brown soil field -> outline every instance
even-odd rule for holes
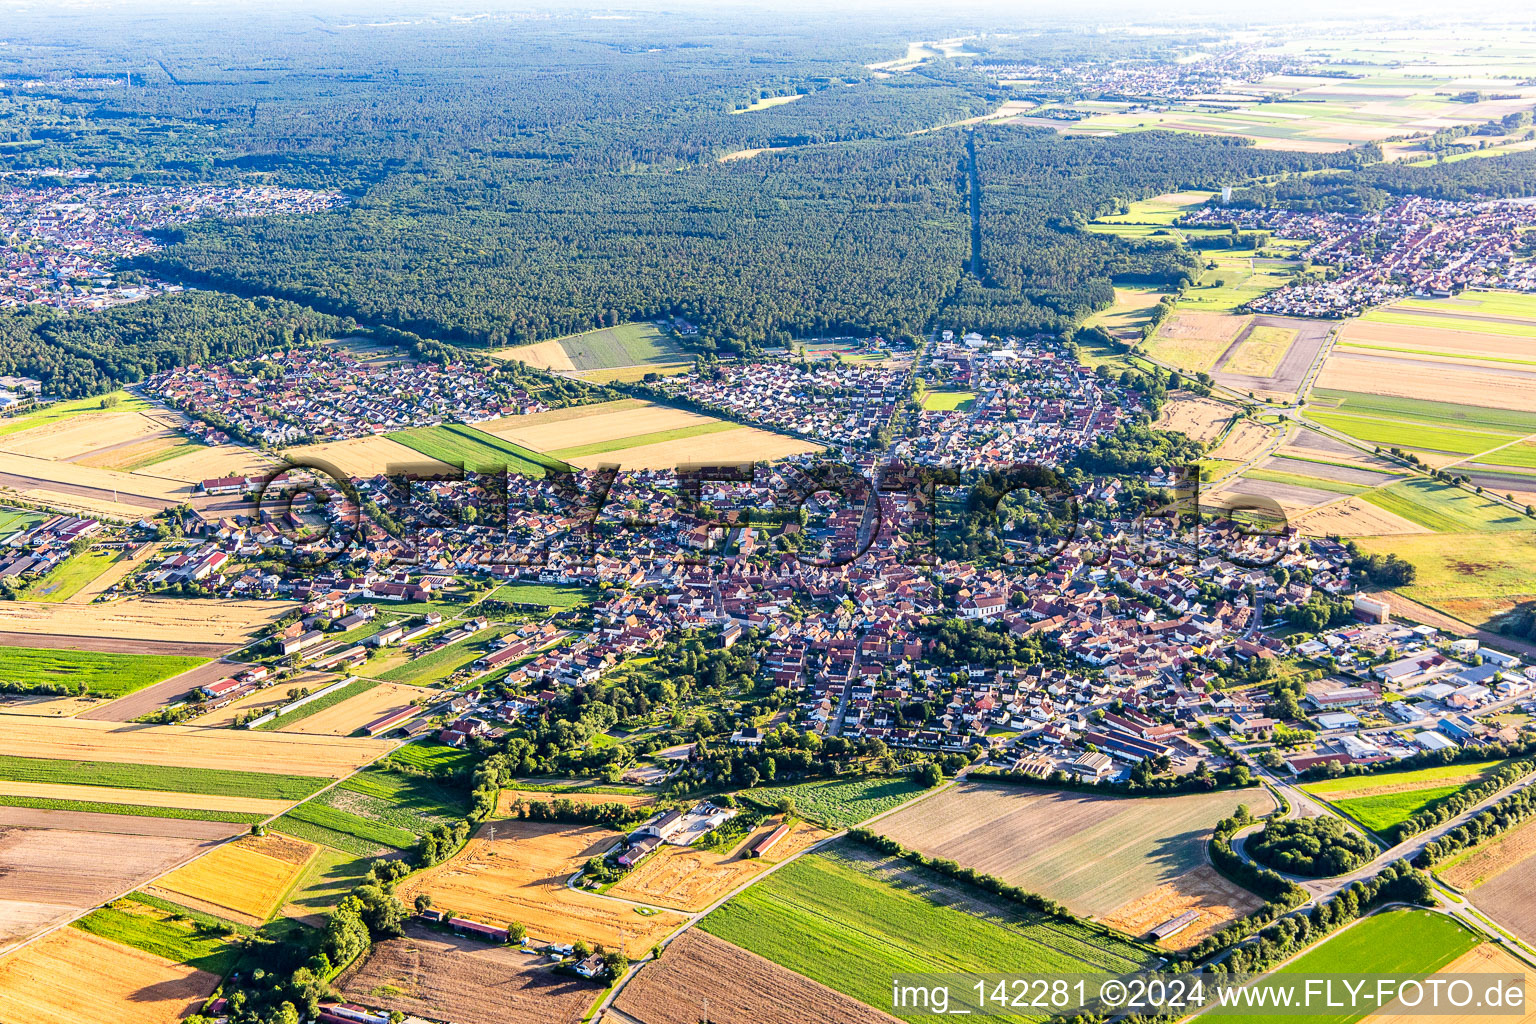
[[[211,907],[215,913],[241,923],[259,926],[275,912],[289,889],[319,848],[305,842],[278,833],[264,836],[250,836],[220,847],[158,880],[149,890],[167,898],[191,906]]]
[[[615,410],[605,404],[585,407],[590,414],[577,418],[532,424],[525,422],[532,417],[509,417],[479,425],[481,429],[536,451],[551,451],[716,422],[716,418],[669,407],[649,404]]]
[[[27,756],[121,763],[139,763],[194,768],[216,768],[321,777],[341,777],[384,754],[393,744],[375,740],[295,735],[276,732],[254,732],[172,725],[140,725],[78,720],[48,720],[8,716],[0,717],[0,750],[26,751]]]
[[[520,921],[536,941],[570,942],[579,939],[620,949],[636,959],[685,921],[683,915],[666,911],[645,917],[630,906],[566,887],[565,882],[591,857],[609,850],[621,836],[607,829],[502,819],[485,824],[460,853],[448,861],[403,881],[397,894],[409,905],[419,893],[430,893],[435,906],[450,908],[463,916],[493,924]],[[486,838],[494,827],[496,839]]]
[[[218,445],[191,449],[187,453],[146,468],[159,476],[196,483],[206,479],[228,476],[257,476],[281,467],[280,459],[239,445]]]
[[[444,691],[428,688],[386,682],[280,730],[284,732],[318,735],[349,736],[364,726],[393,711],[404,709],[412,703],[439,695]]]
[[[619,1011],[643,1024],[695,1024],[704,1019],[726,1024],[753,1024],[770,1021],[774,1024],[893,1024],[897,1019],[732,944],[694,928],[686,932],[665,948],[659,960],[645,965],[620,994],[614,1005]]]
[[[70,487],[66,485],[50,485],[46,482],[0,473],[0,490],[57,511],[132,522],[169,506],[164,501],[145,499],[112,500],[111,492],[85,487]]]
[[[105,702],[99,698],[79,697],[40,697],[12,694],[0,694],[0,715],[13,714],[40,717],[72,717],[91,708],[100,706]]]
[[[324,466],[350,477],[369,478],[393,470],[399,472],[408,470],[424,475],[450,473],[451,467],[387,437],[376,436],[321,443],[288,449],[284,454],[296,460]]]
[[[234,796],[215,796],[148,790],[0,780],[0,796],[17,796],[151,806],[192,810],[218,810],[278,815],[292,806],[293,801]]]
[[[192,839],[202,842],[223,840],[248,831],[248,826],[232,823],[96,812],[36,809],[0,805],[0,827],[11,826],[30,829],[47,829],[115,835]]]
[[[1473,891],[1472,896],[1479,909],[1526,943],[1536,943],[1536,856],[1527,856],[1522,860],[1511,864]]]
[[[1221,432],[1235,411],[1232,407],[1209,398],[1199,397],[1192,398],[1178,397],[1166,402],[1156,425],[1159,429],[1182,432],[1197,441],[1206,442],[1214,440]]]
[[[210,973],[192,968],[67,927],[0,963],[0,1021],[30,1024],[77,1024],[100,1021],[115,1024],[165,1024],[185,1017],[213,992],[222,979]]]
[[[1427,1020],[1439,1024],[1488,1024],[1491,1020],[1504,1024],[1531,1024],[1536,1021],[1536,1007],[1529,999],[1529,982],[1522,985],[1526,997],[1524,1012],[1496,1015],[1488,1011],[1459,1014],[1435,1013],[1432,1017],[1421,1010],[1409,1012],[1395,1002],[1363,1018],[1362,1024],[1423,1024]],[[1473,949],[1442,969],[1440,975],[1497,974],[1528,976],[1531,967],[1494,943],[1486,943]]]
[[[1207,458],[1244,462],[1258,454],[1270,440],[1272,435],[1265,425],[1246,419],[1238,422],[1217,447],[1207,454]]]
[[[16,454],[57,461],[75,459],[117,445],[136,442],[165,431],[168,426],[179,422],[173,413],[127,410],[80,414],[25,430],[0,438],[0,450]]]
[[[243,645],[272,622],[298,606],[292,602],[221,599],[192,599],[136,597],[116,602],[86,606],[29,602],[0,602],[0,630],[70,637],[93,637],[139,641],[183,642],[194,636],[199,644],[224,644],[224,651]]]
[[[1240,335],[1227,360],[1243,354],[1250,337],[1259,328],[1267,329],[1266,334],[1277,337],[1276,332],[1294,332],[1294,336],[1272,373],[1261,376],[1250,375],[1257,365],[1248,365],[1249,373],[1224,365],[1212,374],[1218,382],[1239,391],[1287,397],[1294,395],[1300,387],[1328,337],[1330,328],[1327,322],[1261,314],[1253,316]]]
[[[1306,536],[1385,536],[1428,532],[1421,526],[1379,507],[1352,496],[1303,514],[1291,523]]]
[[[1278,453],[1260,461],[1255,468],[1306,476],[1315,477],[1320,479],[1369,487],[1381,486],[1390,482],[1393,478],[1381,473],[1355,467],[1332,465],[1301,459],[1288,458]]]
[[[576,370],[575,366],[559,340],[548,340],[542,342],[497,350],[489,354],[494,358],[518,361],[537,368],[560,372],[570,372]]]
[[[531,1024],[576,1024],[601,992],[596,984],[552,972],[547,964],[520,952],[430,931],[417,925],[409,925],[403,937],[376,943],[363,961],[340,975],[335,984],[346,998],[368,1006],[462,1024],[504,1024],[509,1021]]]
[[[166,836],[137,836],[66,829],[0,826],[0,930],[0,951],[46,926],[62,921],[131,889],[212,845],[215,841]]]
[[[687,911],[702,911],[767,867],[800,852],[832,834],[809,823],[799,823],[763,858],[750,858],[744,854],[751,843],[770,833],[780,822],[775,819],[758,828],[734,848],[727,851],[694,850],[690,848],[666,847],[649,857],[608,893],[613,896],[645,903]]]
[[[1335,352],[1329,358],[1317,382],[1318,387],[1372,394],[1531,412],[1536,410],[1536,374],[1523,369],[1464,368],[1441,362],[1431,362],[1384,353]]]
[[[126,496],[134,496],[152,501],[162,507],[174,506],[192,496],[192,488],[184,481],[167,478],[148,472],[126,473],[0,451],[0,472],[31,478],[40,482],[38,486],[47,486],[47,482],[92,488],[105,493],[118,492],[120,501]]]
[[[571,459],[572,464],[586,469],[616,463],[628,469],[668,469],[692,464],[715,465],[777,460],[800,454],[823,451],[822,446],[751,427],[740,428]]]
[[[0,646],[58,649],[120,653],[163,654],[187,655],[217,659],[230,651],[230,645],[180,641],[135,640],[95,637],[0,631]]]
[[[1456,888],[1468,891],[1491,881],[1499,875],[1536,854],[1536,820],[1527,822],[1478,847],[1452,867],[1439,871],[1439,875]]]
[[[1212,825],[1245,802],[1257,816],[1274,806],[1266,791],[1258,790],[1148,798],[1118,798],[966,781],[881,819],[877,830],[908,847],[969,866],[1059,900],[1081,915],[1104,915],[1204,864],[1204,847]]]
[[[1182,950],[1194,946],[1204,937],[1219,930],[1229,922],[1255,911],[1263,902],[1259,897],[1227,880],[1209,865],[1202,865],[1113,910],[1100,918],[1103,923],[1133,936],[1142,937],[1159,925],[1191,910],[1198,910],[1202,914],[1189,928],[1159,943],[1163,949]]]

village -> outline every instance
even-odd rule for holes
[[[19,187],[0,183],[0,308],[42,304],[61,309],[96,310],[178,290],[182,286],[121,269],[120,263],[162,247],[150,232],[207,217],[227,219],[317,212],[336,208],[346,201],[339,194],[278,187],[158,186],[119,184],[88,180],[84,172],[59,173],[75,180],[65,185]]]

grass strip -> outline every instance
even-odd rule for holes
[[[160,806],[10,795],[0,795],[0,805],[34,809],[117,814],[122,815],[243,824],[254,824],[267,820],[268,815],[252,812],[170,808]]]
[[[221,796],[239,796],[266,799],[301,800],[330,784],[331,779],[211,768],[191,768],[141,764],[35,758],[0,754],[0,778],[12,781],[101,786]]]

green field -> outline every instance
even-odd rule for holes
[[[1266,481],[1305,487],[1326,492],[1352,495],[1357,494],[1366,489],[1361,485],[1275,470],[1251,469],[1243,474],[1243,478],[1258,481]]]
[[[0,753],[0,779],[19,781],[167,791],[194,794],[297,800],[308,797],[330,783],[331,779],[222,769],[173,767],[154,765],[36,758]]]
[[[593,600],[594,592],[579,586],[550,583],[509,583],[503,585],[489,595],[487,599],[511,603],[541,605],[551,608],[562,609],[588,604]]]
[[[1149,965],[1151,959],[1142,948],[1083,926],[1054,921],[961,886],[935,873],[897,861],[890,868],[834,846],[839,852],[810,854],[796,860],[731,900],[700,922],[704,930],[875,1007],[889,1011],[892,974],[926,972],[987,973],[1129,972]],[[1007,1016],[994,1019],[1018,1021],[1046,1018],[1047,1012],[1036,1016]]]
[[[542,478],[550,468],[562,468],[562,464],[543,455],[469,426],[455,424],[411,428],[386,435],[390,439],[439,461],[462,467],[470,472],[494,474],[504,470],[535,478]]]
[[[1438,534],[1361,538],[1355,542],[1369,554],[1395,553],[1413,564],[1417,571],[1415,582],[1399,589],[1406,597],[1440,609],[1472,625],[1481,625],[1513,604],[1536,597],[1536,533],[1507,531],[1498,533]]]
[[[355,856],[371,859],[385,856],[396,851],[393,847],[364,840],[347,832],[340,831],[295,818],[291,815],[285,815],[273,822],[271,827],[277,831],[332,850],[345,852]]]
[[[469,809],[464,787],[457,783],[404,775],[369,767],[317,799],[317,803],[418,837],[436,824],[450,823],[465,816]],[[300,818],[345,832],[337,823],[299,814]]]
[[[121,557],[122,552],[92,550],[73,555],[45,575],[32,582],[21,596],[24,600],[59,603],[71,598]]]
[[[1416,451],[1469,455],[1506,445],[1536,431],[1536,414],[1484,407],[1380,396],[1318,388],[1310,392],[1307,417],[1370,444]]]
[[[299,880],[290,896],[287,904],[305,913],[321,914],[331,909],[363,881],[372,863],[372,858],[332,849],[322,846]]]
[[[47,518],[46,514],[0,506],[0,540],[4,540],[13,534],[29,528]]]
[[[180,809],[161,806],[74,800],[61,798],[33,797],[0,794],[0,806],[22,807],[36,809],[70,811],[88,813],[104,813],[161,818],[253,824],[267,820],[269,816],[262,813],[213,810]]]
[[[507,630],[493,627],[477,633],[378,673],[378,679],[390,682],[425,685],[443,680],[463,666],[471,664],[489,650],[489,642]]]
[[[1234,310],[1287,284],[1292,276],[1290,267],[1253,267],[1251,259],[1225,253],[1213,256],[1218,266],[1214,269],[1205,271],[1195,285],[1184,292],[1177,307],[1181,310],[1213,312]]]
[[[974,405],[975,393],[968,391],[932,391],[924,395],[922,401],[922,408],[929,411],[937,411],[944,412],[971,409]]]
[[[1480,944],[1479,937],[1447,915],[1414,909],[1385,911],[1355,923],[1282,968],[1278,973],[1310,975],[1343,974],[1380,974],[1420,976],[1434,974]],[[1301,1018],[1309,1024],[1350,1024],[1367,1016],[1372,1008],[1363,1007],[1356,1011],[1344,1010],[1329,1014],[1309,1014]],[[1221,1014],[1214,1019],[1225,1021],[1276,1021],[1278,1017],[1249,1017]]]
[[[350,812],[340,810],[323,803],[312,801],[294,808],[278,822],[280,827],[289,820],[316,826],[331,833],[349,836],[364,843],[399,849],[411,849],[416,843],[419,834],[407,829],[385,824]]]
[[[392,753],[387,760],[439,775],[450,775],[472,767],[478,760],[472,751],[462,750],[432,742],[416,742],[404,745]]]
[[[742,429],[743,425],[732,421],[718,420],[684,427],[607,440],[568,448],[557,449],[547,453],[548,457],[563,460],[567,460],[703,435],[733,430]]]
[[[239,944],[232,940],[233,925],[223,926],[193,919],[183,911],[169,912],[159,907],[140,902],[130,896],[98,909],[72,924],[77,928],[108,940],[208,972],[221,978],[229,973],[241,952]]]
[[[70,686],[90,695],[113,698],[129,694],[206,663],[207,659],[187,656],[122,654],[42,648],[7,647],[0,647],[0,684],[9,684],[19,690],[50,685]]]
[[[1370,830],[1384,832],[1451,795],[1479,782],[1504,761],[1490,760],[1478,763],[1441,766],[1413,771],[1380,773],[1329,780],[1302,786],[1303,790],[1326,800]],[[1398,787],[1399,791],[1358,797],[1349,795],[1382,787]]]
[[[621,325],[557,339],[577,371],[600,370],[641,364],[677,362],[691,359],[689,354],[679,347],[671,336],[650,323],[640,322]]]
[[[1427,529],[1440,533],[1519,531],[1536,530],[1536,521],[1490,498],[1455,486],[1424,478],[1415,478],[1361,493],[1362,499],[1403,517]]]
[[[904,803],[926,790],[907,776],[893,777],[866,777],[844,780],[825,780],[774,787],[765,787],[742,791],[740,797],[770,808],[786,795],[794,798],[797,813],[802,817],[838,828],[850,827]]]
[[[117,391],[107,395],[54,403],[37,411],[16,416],[0,419],[0,436],[6,435],[53,423],[87,413],[103,411],[102,404],[107,397],[115,397],[119,402],[109,411],[114,412],[154,408],[148,403],[124,391]]]
[[[1470,455],[1506,444],[1516,439],[1519,435],[1486,431],[1458,429],[1375,416],[1328,412],[1309,407],[1306,416],[1310,419],[1361,441],[1386,448],[1398,448],[1420,453],[1439,453]]]
[[[366,678],[362,678],[266,722],[256,727],[256,731],[273,731],[282,729],[380,685],[380,680]]]

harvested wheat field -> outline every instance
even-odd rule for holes
[[[1202,442],[1212,441],[1218,436],[1232,417],[1235,411],[1232,407],[1216,400],[1203,397],[1176,397],[1165,403],[1156,425],[1158,429],[1182,432],[1194,440]]]
[[[101,698],[36,696],[17,694],[0,694],[0,715],[25,715],[39,717],[67,718],[104,703]]]
[[[1521,367],[1463,366],[1406,355],[1336,350],[1328,359],[1316,383],[1318,387],[1379,395],[1536,413],[1536,373]]]
[[[805,822],[798,823],[764,858],[752,858],[745,855],[752,843],[771,833],[781,823],[775,819],[758,828],[734,848],[726,851],[697,850],[692,848],[665,847],[646,859],[608,893],[616,897],[687,911],[702,911],[769,866],[797,854],[832,833]]]
[[[1210,865],[1202,865],[1128,902],[1099,918],[1102,923],[1136,937],[1146,936],[1152,929],[1189,911],[1198,911],[1201,915],[1188,927],[1158,944],[1163,948],[1180,951],[1189,948],[1227,924],[1256,910],[1263,902],[1259,897],[1224,878]]]
[[[96,492],[88,488],[68,489],[31,485],[26,481],[18,481],[0,474],[0,494],[9,494],[45,506],[54,511],[133,522],[168,506],[163,502],[153,502],[146,499],[137,503],[112,500],[109,492]]]
[[[76,1024],[83,1022],[110,1022],[114,1024],[166,1024],[189,1015],[223,980],[214,975],[68,927],[0,962],[0,1020],[10,1024]]]
[[[318,777],[343,777],[382,755],[394,745],[378,740],[311,736],[270,732],[252,732],[173,725],[143,725],[79,720],[53,720],[3,715],[0,719],[0,751],[25,751],[29,757],[197,768],[213,768]]]
[[[542,425],[577,420],[624,411],[652,408],[654,404],[641,399],[619,399],[611,401],[550,409],[539,412],[501,417],[475,424],[476,429],[504,438],[510,437],[510,432]]]
[[[193,490],[187,482],[145,472],[126,473],[0,451],[0,474],[14,475],[37,481],[36,485],[46,487],[49,483],[94,489],[109,494],[115,492],[122,496],[134,496],[167,508],[180,504],[192,496]]]
[[[1531,1024],[1536,1021],[1536,1007],[1529,999],[1529,984],[1524,980],[1530,971],[1528,964],[1492,943],[1483,943],[1442,968],[1438,975],[1494,974],[1518,976],[1521,980],[1520,990],[1524,993],[1523,1011],[1511,1014],[1495,1014],[1485,1010],[1481,1012],[1425,1014],[1422,1009],[1412,1013],[1395,1001],[1362,1019],[1362,1024],[1423,1024],[1427,1020],[1440,1024],[1487,1024],[1492,1020],[1504,1024]],[[1488,986],[1475,986],[1475,991]]]
[[[404,710],[414,702],[418,704],[441,696],[444,691],[395,683],[381,683],[351,698],[284,727],[281,732],[317,735],[350,736],[365,726],[394,711]]]
[[[1386,536],[1429,532],[1421,526],[1375,505],[1353,497],[1344,499],[1308,512],[1293,520],[1291,524],[1299,529],[1303,535],[1319,537],[1334,536]]]
[[[227,599],[186,599],[151,597],[135,597],[120,601],[86,606],[35,602],[0,602],[0,631],[71,637],[113,638],[134,641],[182,641],[194,636],[200,643],[221,643],[239,647],[297,605],[288,601],[254,601]]]
[[[548,340],[542,342],[502,349],[489,353],[493,358],[518,361],[537,368],[559,372],[570,372],[577,369],[560,340]]]
[[[258,476],[282,468],[281,461],[274,456],[241,446],[227,444],[208,447],[199,447],[154,465],[152,470],[156,475],[196,483],[207,479],[230,476]]]
[[[277,833],[261,836],[248,836],[220,847],[160,879],[150,888],[151,892],[176,902],[257,927],[274,913],[318,849],[315,845]]]
[[[377,436],[322,443],[287,449],[284,455],[299,462],[321,466],[348,477],[367,478],[386,473],[402,473],[408,471],[421,475],[448,474],[456,472],[453,468],[387,437]]]
[[[57,461],[76,459],[117,445],[134,443],[163,432],[181,422],[177,414],[157,411],[124,410],[87,413],[60,419],[0,438],[0,450],[16,454]]]
[[[189,446],[185,438],[174,432],[165,430],[136,441],[111,445],[78,457],[70,461],[82,466],[131,472],[135,467],[153,465],[168,458],[170,454]]]
[[[1484,843],[1446,867],[1436,873],[1450,884],[1464,891],[1475,889],[1536,854],[1536,821],[1532,819],[1492,840]]]
[[[1438,353],[1444,356],[1469,358],[1475,361],[1529,360],[1531,351],[1530,324],[1520,321],[1507,321],[1507,333],[1497,333],[1488,329],[1501,321],[1480,313],[1469,312],[1468,317],[1480,322],[1480,330],[1457,329],[1458,317],[1448,311],[1435,313],[1414,309],[1399,309],[1389,306],[1383,311],[1421,318],[1443,319],[1444,326],[1373,322],[1368,320],[1352,320],[1341,330],[1338,345],[1377,351],[1389,349],[1415,355]]]
[[[1244,803],[1258,816],[1273,808],[1272,800],[1263,789],[1166,797],[1122,798],[1054,791],[1027,786],[978,783],[967,781],[880,820],[877,830],[910,848],[957,862],[1059,900],[1080,915],[1106,915],[1204,864],[1204,847],[1213,825]]]
[[[642,1024],[696,1024],[703,1019],[734,1024],[771,1021],[776,1024],[895,1024],[897,1019],[739,947],[695,928],[686,932],[665,948],[660,959],[643,967],[619,995],[614,1007]]]
[[[545,964],[519,951],[429,931],[418,925],[408,925],[403,937],[375,943],[364,960],[343,973],[334,983],[345,997],[365,1005],[458,1024],[576,1024],[601,991],[598,985],[567,975],[554,974]]]
[[[528,422],[538,417],[507,417],[479,425],[479,429],[528,448],[543,452],[584,446],[717,422],[716,418],[670,407],[648,404],[615,409],[606,404],[578,408],[588,410],[588,415],[556,421]]]
[[[1250,317],[1216,312],[1178,312],[1166,320],[1155,335],[1142,346],[1148,356],[1190,373],[1210,371],[1220,357],[1224,355],[1250,321]]]
[[[153,790],[0,780],[0,796],[16,796],[40,799],[68,800],[114,804],[124,804],[193,810],[225,811],[279,815],[292,806],[293,801],[237,796],[209,795]]]
[[[618,464],[627,469],[667,469],[690,465],[724,465],[778,460],[795,455],[823,451],[823,446],[752,427],[741,426],[733,429],[569,459],[570,464],[583,468],[593,468],[606,464]]]
[[[465,917],[493,924],[520,921],[537,942],[570,942],[580,939],[622,949],[629,957],[638,958],[685,921],[683,915],[667,911],[642,916],[634,907],[566,887],[565,883],[589,858],[607,852],[622,836],[604,828],[502,819],[485,824],[454,858],[403,881],[397,894],[408,906],[418,894],[428,893],[436,906],[448,907]],[[495,840],[487,838],[494,828]]]
[[[1536,943],[1536,830],[1528,823],[1506,837],[1487,857],[1475,862],[1469,857],[1466,871],[1452,870],[1459,877],[1479,877],[1483,880],[1468,892],[1480,910],[1525,942]]]
[[[174,836],[95,832],[65,828],[0,826],[0,952],[40,930],[100,904],[185,861],[217,842]]]
[[[1245,419],[1238,422],[1215,449],[1206,455],[1211,459],[1245,462],[1260,454],[1273,435],[1268,427],[1250,419]]]

